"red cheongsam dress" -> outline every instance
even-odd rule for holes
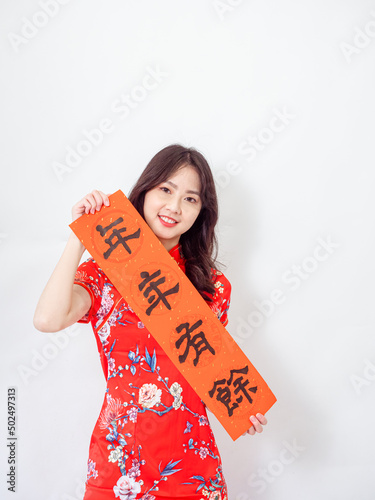
[[[207,416],[205,405],[168,357],[92,257],[78,267],[74,282],[89,291],[92,303],[90,310],[77,322],[86,323],[91,322],[98,348],[106,383],[106,389],[100,414],[94,427],[90,443],[86,484],[84,500],[168,500],[172,499],[191,500],[227,500],[227,486],[223,475],[221,458]],[[215,295],[213,303],[208,304],[224,326],[228,323],[227,314],[230,302],[231,284],[220,271],[214,270]],[[168,252],[185,273],[184,260],[180,253],[182,245],[178,244]]]

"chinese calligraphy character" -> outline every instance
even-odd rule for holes
[[[212,389],[208,393],[212,399],[216,389],[217,391],[216,399],[225,405],[228,411],[228,415],[232,416],[234,411],[242,401],[244,395],[251,404],[254,401],[248,391],[255,394],[257,390],[257,387],[245,387],[249,384],[249,380],[244,380],[243,375],[238,376],[233,382],[235,372],[236,374],[248,374],[248,367],[247,365],[243,368],[238,370],[234,369],[230,370],[231,375],[228,380],[224,379],[215,381]],[[231,407],[232,397],[231,388],[234,388],[233,393],[237,395],[240,391],[242,392],[233,403]]]
[[[151,281],[158,277],[161,273],[160,268],[159,270],[150,275],[149,273],[145,271],[140,273],[141,278],[145,278],[138,286],[139,290],[141,291],[145,288],[143,293],[144,297],[148,298],[148,303],[151,304],[146,311],[146,313],[149,317],[154,308],[162,301],[167,308],[171,311],[171,307],[169,303],[166,299],[167,296],[171,294],[177,293],[179,289],[179,282],[172,288],[164,292],[163,292],[157,287],[162,284],[166,281],[165,277],[162,277],[156,281]],[[155,294],[149,297],[151,291],[155,292]],[[148,284],[147,288],[144,287]]]
[[[202,320],[199,320],[189,328],[189,324],[188,322],[180,324],[176,329],[179,334],[183,328],[186,332],[175,342],[175,346],[179,349],[183,341],[186,339],[185,353],[179,355],[179,359],[180,363],[184,363],[189,353],[190,347],[194,348],[196,355],[193,361],[194,366],[196,366],[199,360],[200,355],[206,350],[209,350],[214,356],[215,351],[212,347],[208,342],[203,331],[198,332],[191,338],[191,332],[197,328],[202,324]]]
[[[110,246],[103,255],[104,258],[107,259],[115,248],[121,243],[130,255],[131,254],[131,250],[127,243],[126,244],[127,240],[139,238],[141,232],[140,228],[132,234],[125,236],[123,236],[120,234],[126,231],[126,227],[122,227],[124,228],[118,229],[114,228],[112,234],[108,238],[104,240]],[[118,219],[106,227],[99,225],[96,226],[96,230],[99,231],[100,235],[103,236],[114,226],[122,222],[124,218],[120,217]],[[118,239],[113,243],[114,238]]]

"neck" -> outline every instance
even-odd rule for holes
[[[173,241],[162,241],[160,240],[163,245],[168,252],[169,252],[175,247],[179,244],[179,241],[175,242],[177,241],[171,242]]]

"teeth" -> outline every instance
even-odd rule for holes
[[[173,220],[163,216],[160,216],[160,218],[166,222],[171,223],[175,223],[177,222]]]

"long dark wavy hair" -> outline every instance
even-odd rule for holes
[[[201,153],[194,148],[187,148],[179,144],[172,144],[159,151],[150,161],[129,194],[128,198],[144,219],[143,207],[146,192],[152,189],[169,178],[176,171],[181,167],[188,165],[195,168],[200,178],[202,207],[199,214],[192,227],[180,237],[179,243],[181,244],[182,256],[185,260],[185,273],[198,291],[205,300],[210,302],[215,291],[212,269],[216,269],[218,248],[215,226],[218,219],[218,201],[213,176],[207,161]]]

